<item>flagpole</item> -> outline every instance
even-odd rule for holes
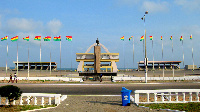
[[[17,77],[18,75],[18,40],[17,42]]]
[[[7,67],[8,69],[7,64],[8,52],[8,41],[7,43],[7,52],[6,65],[6,77],[7,75]]]
[[[134,68],[134,37],[133,39],[133,70]]]
[[[29,79],[29,68],[30,70],[29,61],[29,41],[28,44],[28,81]]]
[[[163,38],[162,40],[162,62],[163,60]],[[165,63],[163,66],[163,82],[164,80],[164,67]]]
[[[184,52],[183,45],[183,41],[182,39],[182,44],[183,56],[183,69],[184,67]]]
[[[60,41],[60,76],[61,74],[61,39]]]
[[[154,55],[153,42],[153,36],[152,38],[152,43],[153,55],[153,71],[154,69]]]
[[[50,44],[50,77],[51,75],[51,46],[52,44]],[[51,41],[49,42],[51,43]]]
[[[172,59],[174,57],[173,54],[173,38],[172,41]],[[173,66],[173,81],[174,79],[174,64]]]
[[[192,41],[192,53],[193,65],[193,74],[194,72],[194,63],[193,50],[193,39]],[[191,36],[192,36],[192,35],[191,34]]]
[[[41,62],[41,39],[40,41],[40,64]]]
[[[123,41],[123,49],[124,61],[124,76],[125,74],[125,54],[124,43],[124,39]]]

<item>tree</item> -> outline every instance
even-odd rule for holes
[[[23,92],[19,90],[21,89],[16,86],[11,85],[8,85],[0,87],[0,93],[1,97],[7,97],[9,101],[9,102],[11,106],[11,102],[15,101],[13,100],[18,100],[22,93]]]

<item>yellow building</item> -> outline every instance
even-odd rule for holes
[[[101,64],[102,63],[102,62],[107,63],[109,64],[102,64],[100,66],[100,68],[105,68],[107,73],[108,69],[112,70],[110,71],[112,72],[116,72],[118,71],[116,63],[117,62],[119,61],[119,53],[110,53],[106,47],[100,43],[99,42],[99,46],[100,46],[107,52],[105,53],[101,53],[100,59]],[[92,62],[94,63],[94,53],[88,53],[91,49],[93,47],[98,44],[95,43],[89,47],[85,53],[76,53],[76,61],[80,63],[79,64],[77,70],[79,72],[85,72],[85,67],[86,69],[93,68],[94,68],[94,64],[85,64],[85,63],[90,62],[90,63]]]

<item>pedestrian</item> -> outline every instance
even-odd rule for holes
[[[10,72],[10,81],[9,79],[8,83],[10,82],[14,83],[12,81],[12,74]]]
[[[15,80],[17,84],[17,75],[18,74],[14,73],[14,82]]]
[[[102,76],[104,75],[100,74],[100,82],[102,82]]]

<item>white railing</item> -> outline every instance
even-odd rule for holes
[[[164,77],[164,80],[200,80],[200,76],[186,76],[184,77]],[[145,80],[145,77],[133,77],[129,76],[131,77],[114,77],[114,80],[117,81],[132,81],[137,80],[141,81]],[[163,77],[147,77],[147,80],[163,80]]]
[[[200,102],[199,97],[200,89],[165,89],[161,90],[135,90],[134,93],[135,96],[134,103],[138,104],[139,103],[178,103],[195,102]]]
[[[38,93],[22,93],[20,98],[18,99],[20,100],[15,100],[13,101],[13,105],[53,105],[51,104],[59,105],[61,101],[62,101],[68,97],[65,95],[62,96],[62,98],[61,98],[61,94],[54,94]],[[8,98],[5,99],[5,104],[1,104],[3,97],[0,97],[0,105],[9,105]],[[53,101],[52,103],[52,99],[54,99]]]

